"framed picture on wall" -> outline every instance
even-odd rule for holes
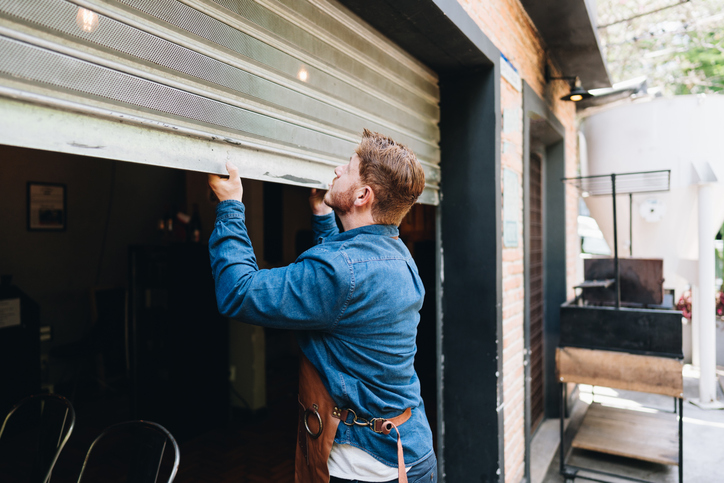
[[[35,182],[28,182],[27,187],[27,229],[33,231],[61,231],[66,229],[67,210],[66,207],[66,185],[62,184]]]

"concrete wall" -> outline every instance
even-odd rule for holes
[[[518,188],[520,212],[518,219],[518,247],[503,248],[503,327],[504,440],[505,482],[520,482],[524,475],[525,445],[524,396],[524,301],[523,190],[523,92],[503,77],[501,81],[501,106],[504,122],[501,142],[502,168],[511,170],[517,174],[520,184]],[[550,109],[566,129],[565,166],[566,176],[575,176],[577,172],[577,151],[575,109],[574,103],[559,101],[558,98],[567,93],[568,84],[559,80],[547,85],[544,79],[545,66],[548,61],[544,45],[530,19],[519,2],[512,0],[502,0],[495,2],[460,0],[461,5],[516,69],[521,78],[548,104]],[[579,251],[579,242],[576,230],[578,192],[569,188],[566,192],[566,249],[567,287],[572,286],[576,275],[576,262]],[[550,64],[556,77],[556,66]]]

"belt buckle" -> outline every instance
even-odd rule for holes
[[[385,419],[383,418],[372,418],[369,422],[369,426],[374,432],[379,434],[383,434],[384,430],[383,424],[384,424]],[[377,426],[377,422],[382,420],[382,424],[380,424],[380,428],[378,431]]]

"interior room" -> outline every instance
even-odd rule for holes
[[[36,320],[22,320],[31,337],[0,327],[0,336],[11,349],[1,356],[3,364],[12,363],[15,378],[1,403],[4,414],[16,400],[31,393],[54,392],[70,398],[76,410],[76,428],[54,469],[53,482],[75,481],[90,443],[107,425],[130,419],[150,419],[168,428],[180,444],[181,463],[176,481],[196,481],[200,473],[206,481],[238,481],[238,474],[263,478],[255,481],[292,481],[296,426],[297,346],[292,332],[259,328],[221,317],[216,309],[207,246],[215,217],[205,174],[141,164],[0,145],[0,209],[2,225],[0,240],[0,271],[4,281],[22,292],[39,310]],[[243,179],[247,224],[260,268],[271,268],[291,263],[313,243],[305,187]],[[400,227],[401,237],[415,258],[427,292],[418,331],[416,364],[431,428],[437,429],[435,291],[436,255],[436,206],[416,204]],[[38,190],[49,185],[57,196],[54,216],[47,223],[38,221]]]

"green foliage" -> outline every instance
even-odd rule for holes
[[[658,87],[666,94],[672,95],[687,94],[716,93],[724,90],[724,10],[724,0],[698,0],[679,3],[675,0],[598,0],[598,14],[599,34],[611,79],[614,83],[641,76],[647,76],[650,87]]]
[[[718,92],[724,90],[724,34],[720,32],[707,32],[701,33],[693,32],[688,35],[691,40],[692,47],[676,56],[683,74],[674,85],[675,94],[692,94],[712,92]]]

